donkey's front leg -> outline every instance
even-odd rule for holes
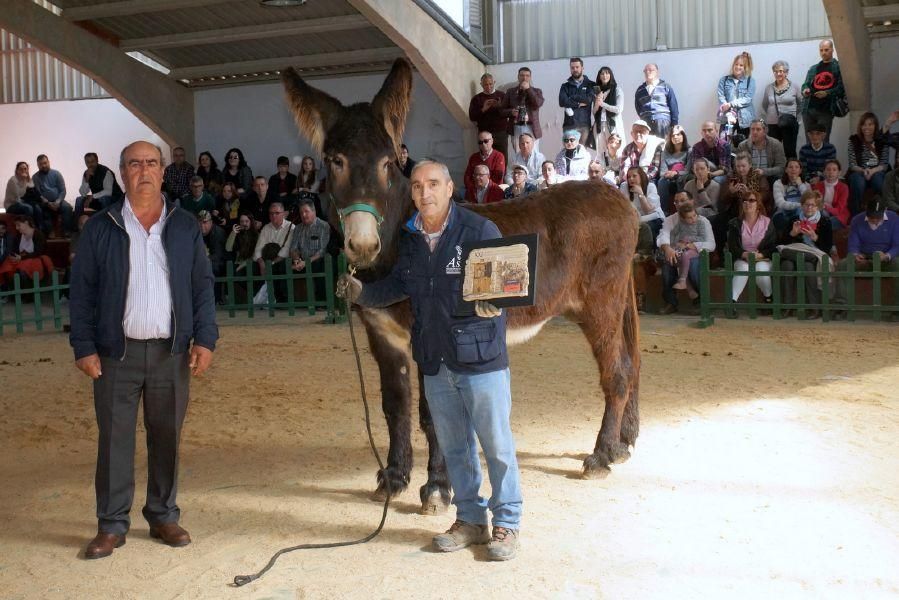
[[[378,486],[371,498],[381,502],[389,495],[395,497],[404,491],[409,484],[412,465],[411,432],[411,393],[410,376],[411,362],[408,352],[401,351],[374,335],[370,335],[369,340],[372,353],[379,366],[381,383],[382,405],[389,432],[389,448],[386,468],[377,474]]]
[[[428,515],[436,515],[444,513],[448,509],[451,498],[451,490],[447,474],[445,460],[438,443],[425,393],[422,375],[419,371],[419,407],[420,425],[427,438],[429,455],[428,466],[428,481],[420,488],[421,514]]]

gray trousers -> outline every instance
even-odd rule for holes
[[[102,376],[94,382],[94,400],[99,433],[97,466],[95,480],[99,531],[121,535],[126,534],[130,526],[130,511],[134,496],[134,473],[135,433],[138,408],[142,397],[148,456],[148,475],[146,501],[142,512],[144,517],[151,525],[178,521],[181,514],[176,502],[178,454],[181,428],[186,414],[189,386],[189,357],[187,353],[171,355],[171,340],[138,341],[129,339],[124,360],[101,357]]]

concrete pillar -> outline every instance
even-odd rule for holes
[[[195,156],[193,92],[162,74],[129,57],[116,47],[30,1],[18,0],[0,0],[0,26],[16,34],[35,46],[93,78],[123,105],[171,146],[184,146],[188,156]]]
[[[838,55],[841,73],[850,107],[853,130],[855,120],[861,113],[871,109],[871,75],[872,71],[870,38],[867,30],[861,3],[856,0],[823,0]]]

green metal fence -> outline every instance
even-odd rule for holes
[[[821,271],[808,269],[803,259],[795,261],[796,269],[783,270],[779,253],[773,253],[771,271],[757,271],[755,256],[749,255],[747,270],[734,270],[733,258],[729,252],[725,252],[723,269],[712,270],[710,266],[709,253],[703,250],[700,257],[700,327],[707,327],[714,323],[713,312],[720,312],[729,318],[736,318],[739,313],[745,313],[752,319],[757,318],[761,310],[768,311],[775,320],[787,317],[786,311],[794,311],[799,319],[807,319],[812,311],[819,311],[823,321],[831,321],[836,314],[845,315],[848,321],[853,321],[863,313],[869,314],[873,320],[878,321],[885,315],[899,314],[899,273],[882,270],[879,255],[874,255],[871,271],[857,271],[853,261],[845,271],[833,270],[829,261],[823,262]],[[772,302],[768,303],[757,300],[757,277],[770,277],[772,284]],[[811,277],[820,279],[821,301],[816,303],[807,300],[804,280]],[[742,275],[749,277],[745,291],[746,301],[732,302],[733,278]],[[862,280],[871,280],[871,303],[857,303],[858,282]],[[796,301],[787,303],[783,296],[783,281],[788,277],[796,279]],[[837,301],[831,285],[841,280],[846,281],[846,297]],[[884,280],[892,280],[892,304],[884,304]],[[713,281],[717,278],[723,279],[723,299],[715,299]]]
[[[288,315],[294,316],[298,309],[314,316],[318,309],[325,309],[327,323],[338,323],[346,320],[346,304],[334,296],[334,259],[326,254],[323,258],[323,272],[312,272],[309,264],[303,272],[295,272],[288,267],[279,265],[274,269],[272,263],[266,263],[265,275],[253,275],[251,262],[240,268],[229,262],[224,276],[216,278],[216,284],[226,291],[227,302],[219,308],[231,318],[244,313],[251,318],[260,313],[273,317],[277,310],[286,310]],[[68,315],[65,296],[69,286],[60,282],[60,272],[52,271],[47,284],[34,275],[31,279],[32,287],[22,286],[29,280],[16,273],[10,290],[0,292],[0,336],[13,327],[17,333],[24,333],[26,326],[33,326],[38,331],[44,330],[44,322],[51,322],[55,330],[62,330]],[[253,299],[264,283],[267,291],[262,304],[255,304]],[[347,267],[346,258],[342,254],[337,258],[338,272],[345,272]],[[323,282],[320,290],[315,289],[318,281]],[[302,297],[296,296],[299,289]]]

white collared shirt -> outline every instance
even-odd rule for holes
[[[122,215],[129,238],[129,262],[130,268],[123,325],[125,336],[134,339],[165,339],[172,336],[172,300],[167,259],[162,241],[162,234],[167,213],[165,203],[162,199],[162,210],[158,221],[151,226],[149,232],[142,226],[131,208],[130,200],[126,196],[123,206]]]

